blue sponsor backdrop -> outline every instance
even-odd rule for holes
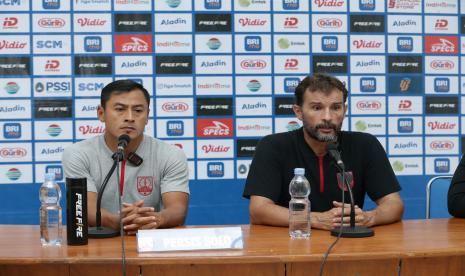
[[[143,84],[150,91],[152,98],[150,120],[145,132],[183,149],[189,160],[191,198],[187,224],[213,224],[248,223],[248,201],[242,198],[242,190],[257,141],[264,135],[297,129],[301,124],[292,114],[292,98],[295,87],[304,76],[316,72],[330,73],[341,79],[349,89],[348,114],[343,127],[347,130],[367,132],[376,135],[385,148],[403,189],[401,194],[406,203],[405,218],[423,218],[426,182],[432,175],[453,173],[461,155],[464,130],[462,115],[465,86],[465,0],[310,0],[162,0],[158,1],[88,0],[65,1],[61,0],[7,0],[0,2],[0,199],[0,223],[38,223],[38,189],[46,172],[54,172],[61,184],[64,180],[60,162],[63,149],[71,143],[103,133],[104,127],[95,117],[101,87],[116,79],[129,78]],[[374,203],[368,202],[366,208],[372,207]]]

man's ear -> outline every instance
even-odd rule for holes
[[[293,105],[293,110],[296,116],[299,120],[302,120],[303,116],[302,115],[302,110],[301,106],[300,106],[296,104]]]
[[[104,109],[100,104],[97,109],[97,115],[98,119],[102,122],[105,122]]]
[[[149,117],[150,109],[148,109],[146,120],[145,125],[149,124],[148,123]]]

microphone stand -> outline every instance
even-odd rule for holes
[[[340,235],[342,237],[354,238],[369,237],[374,235],[374,230],[363,226],[355,226],[355,207],[352,189],[345,175],[345,171],[340,165],[336,164],[336,166],[340,172],[342,176],[342,180],[343,184],[347,187],[349,193],[350,201],[350,227],[342,226],[331,230],[331,235],[336,236]],[[345,191],[342,189],[343,196]],[[345,202],[342,203],[345,204]]]
[[[104,190],[109,180],[117,166],[120,161],[123,160],[123,151],[118,150],[117,152],[112,155],[113,164],[110,170],[106,176],[103,183],[98,192],[96,207],[96,227],[89,227],[88,232],[88,236],[91,238],[108,238],[115,237],[120,235],[120,231],[107,227],[101,226],[101,203]],[[117,183],[118,188],[120,183]]]

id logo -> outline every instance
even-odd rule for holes
[[[376,6],[375,0],[359,0],[359,7],[361,11],[371,11],[375,10]]]
[[[244,40],[244,46],[246,51],[261,51],[262,47],[260,46],[262,45],[261,38],[260,36],[246,36]]]
[[[397,40],[397,50],[400,52],[412,52],[413,50],[413,39],[410,37],[398,37]]]
[[[398,120],[398,125],[397,123],[399,133],[412,133],[413,131],[413,119],[409,118],[401,118],[399,119]]]
[[[217,9],[221,9],[222,4],[221,0],[205,0],[204,5],[206,10],[207,9],[212,10]]]
[[[434,81],[434,91],[438,93],[446,93],[450,91],[450,82],[449,78],[435,78]]]
[[[3,134],[6,139],[17,139],[21,137],[21,124],[19,123],[5,123],[3,127]]]
[[[377,87],[376,84],[376,78],[372,77],[362,77],[360,80],[360,90],[361,92],[370,93],[375,92]]]
[[[299,8],[299,0],[282,0],[283,5],[283,9],[286,10],[298,10]]]
[[[298,85],[300,81],[300,79],[298,78],[294,78],[288,77],[284,79],[284,92],[287,93],[294,93],[295,89]]]
[[[438,158],[434,159],[434,169],[435,173],[448,173],[450,170],[450,160],[446,158]]]
[[[42,0],[42,5],[43,9],[49,10],[52,9],[59,9],[60,7],[60,0]]]
[[[224,163],[222,162],[208,162],[207,165],[207,176],[210,177],[223,177],[224,175]]]
[[[45,173],[54,173],[55,175],[55,180],[59,181],[63,180],[63,170],[62,166],[58,165],[47,165],[45,168]]]
[[[322,39],[322,50],[325,51],[337,51],[338,49],[338,38],[335,36],[323,36]]]
[[[87,52],[100,52],[102,49],[102,41],[101,37],[97,36],[87,36],[85,37],[84,38],[84,50]]]
[[[184,122],[182,121],[177,120],[175,121],[168,121],[167,124],[167,135],[170,136],[180,136],[184,135]]]

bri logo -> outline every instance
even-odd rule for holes
[[[300,79],[298,78],[288,77],[284,79],[284,92],[287,93],[294,93],[295,89],[298,85],[300,81]]]
[[[100,52],[102,49],[102,41],[101,37],[97,36],[86,36],[84,39],[84,50],[87,52]]]
[[[450,170],[450,160],[447,158],[436,158],[434,161],[434,169],[435,173],[448,173]]]
[[[376,6],[376,4],[375,0],[359,0],[359,6],[360,10],[365,11],[371,11],[375,10]]]
[[[6,140],[7,139],[16,139],[21,138],[21,124],[19,123],[5,123],[3,127],[3,134]]]
[[[375,92],[377,87],[376,84],[376,78],[372,77],[362,77],[360,80],[360,91],[368,93]]]
[[[399,118],[397,124],[399,133],[412,133],[414,124],[413,123],[413,119],[409,118]]]
[[[413,39],[410,37],[398,37],[397,40],[397,50],[400,52],[409,52],[413,51]]]
[[[58,182],[59,181],[63,180],[63,171],[62,166],[58,165],[47,165],[45,168],[45,172],[48,173],[53,173],[55,174],[55,178]]]
[[[206,10],[207,9],[212,10],[217,9],[221,9],[222,4],[221,0],[205,0],[204,5]]]
[[[439,78],[439,77],[434,79],[434,91],[440,93],[446,93],[450,91],[450,82],[449,78]]]
[[[42,0],[42,5],[43,9],[49,10],[50,9],[59,9],[60,7],[60,0]]]
[[[210,177],[223,177],[224,175],[224,163],[222,162],[208,162],[207,165],[207,176]]]
[[[323,36],[322,39],[322,50],[325,51],[337,51],[338,49],[338,38],[335,36]]]
[[[174,120],[176,121],[168,121],[167,124],[167,135],[170,136],[180,136],[184,135],[184,122],[179,120]]]
[[[261,41],[261,37],[259,36],[246,36],[244,40],[244,47],[246,51],[261,51],[262,47],[261,46],[262,42]]]
[[[299,8],[299,0],[282,0],[282,6],[284,10],[298,10]]]

